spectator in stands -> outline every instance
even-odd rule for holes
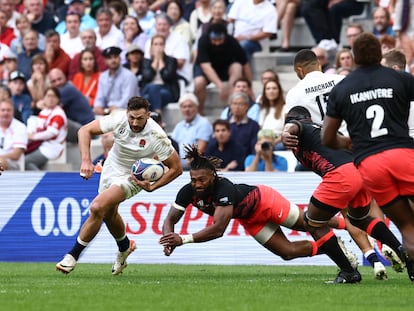
[[[155,121],[165,130],[165,124],[162,119],[162,115],[160,113],[153,111],[150,113],[150,117]],[[167,135],[171,142],[174,148],[178,153],[179,151],[179,146],[177,142],[167,133]]]
[[[281,142],[281,134],[283,130],[284,126],[285,106],[285,100],[282,87],[279,80],[269,80],[264,84],[262,93],[261,104],[261,109],[259,123],[262,129],[271,129],[274,133],[274,142],[273,146],[276,147],[276,150],[282,150],[285,148]]]
[[[9,80],[9,74],[12,72],[17,70],[17,55],[13,53],[10,49],[5,50],[7,51],[1,51],[0,54],[0,84],[7,84]],[[1,50],[3,48],[1,47],[0,47]]]
[[[102,54],[101,50],[96,46],[96,36],[95,32],[91,29],[87,29],[83,31],[80,36],[82,43],[85,49],[87,48],[93,50],[97,64],[99,72],[101,72],[107,69],[106,61]],[[80,64],[80,52],[72,58],[69,68],[69,79],[71,79],[76,72],[78,72]]]
[[[71,59],[78,53],[82,51],[84,47],[83,46],[82,41],[80,37],[80,24],[81,18],[79,14],[75,11],[67,11],[65,18],[66,28],[66,32],[60,35],[60,42],[61,42],[60,46]]]
[[[190,28],[192,33],[192,37],[196,37],[199,29],[203,24],[209,22],[212,16],[210,8],[210,0],[198,0],[196,8],[193,10],[190,16],[189,20]]]
[[[241,78],[236,79],[233,85],[233,93],[239,92],[246,93],[249,97],[249,108],[247,114],[248,117],[258,122],[260,115],[260,105],[253,99],[254,97],[251,81],[243,77],[239,77]],[[221,120],[222,119],[228,120],[231,116],[230,105],[224,108],[220,116]]]
[[[16,28],[15,32],[17,32],[17,37],[12,40],[10,47],[12,51],[16,54],[18,54],[24,51],[23,42],[23,37],[26,32],[31,29],[31,25],[28,18],[24,15],[22,13],[16,20]],[[38,45],[38,49],[43,51],[45,49],[46,43],[45,36],[42,34],[38,33]],[[5,0],[8,1],[10,0]]]
[[[261,78],[260,79],[262,87],[263,89],[263,85],[270,79],[279,80],[279,76],[278,75],[275,71],[274,69],[268,68],[269,69],[265,69],[261,74]],[[256,98],[256,103],[260,103],[261,97],[262,97],[262,93],[260,93]]]
[[[132,0],[131,2],[131,6],[133,10],[133,15],[137,17],[140,25],[143,30],[148,37],[148,38],[152,37],[155,33],[155,16],[154,12],[149,9],[150,4],[150,0]]]
[[[128,7],[125,1],[120,1],[114,0],[116,1],[111,1],[108,3],[108,7],[112,13],[114,26],[115,25],[118,29],[121,29],[121,26],[125,18],[128,14]]]
[[[340,41],[340,37],[342,25],[342,20],[353,15],[358,15],[362,13],[364,9],[364,3],[356,0],[336,0],[331,2],[330,0],[302,0],[301,5],[301,13],[307,24],[316,43],[327,51],[336,50]]]
[[[350,24],[347,26],[346,33],[347,43],[349,47],[351,50],[352,51],[354,41],[360,34],[364,32],[364,30],[361,24]]]
[[[24,153],[27,147],[28,139],[26,125],[14,118],[14,107],[12,101],[0,100],[0,162],[5,170],[17,170],[21,169],[18,162],[20,158]]]
[[[400,47],[401,47],[406,57],[406,63],[409,70],[413,75],[414,71],[414,19],[413,21],[414,13],[414,2],[406,0],[396,0],[395,10],[394,15],[394,22],[393,29],[395,32],[396,36],[400,43]]]
[[[201,154],[204,154],[207,148],[207,145],[212,135],[212,126],[207,118],[200,115],[198,112],[199,103],[197,97],[191,93],[186,93],[179,100],[180,109],[183,117],[183,120],[177,123],[173,130],[171,137],[179,144],[179,154],[181,159],[181,163],[184,170],[189,170],[189,163],[184,159],[185,155],[184,145],[190,144],[196,144],[198,149]]]
[[[142,65],[144,57],[144,53],[140,46],[136,45],[130,45],[127,50],[126,53],[126,62],[123,66],[123,67],[128,69],[129,70],[137,77],[138,85],[141,89],[142,85]]]
[[[94,29],[97,25],[97,24],[94,18],[90,15],[85,12],[87,6],[86,5],[84,0],[69,0],[68,3],[67,12],[76,12],[81,17],[80,24],[80,31],[82,31],[86,29]],[[66,32],[66,25],[65,21],[61,21],[56,27],[55,30],[60,34],[62,34]]]
[[[7,17],[5,12],[0,11],[0,42],[10,47],[12,41],[16,36],[14,32],[14,29],[8,26],[7,25]]]
[[[54,30],[50,30],[45,33],[46,41],[46,48],[44,52],[44,55],[47,61],[49,66],[49,70],[57,68],[61,70],[67,76],[68,76],[70,61],[71,63],[71,59],[60,46],[60,37],[58,33]]]
[[[13,0],[0,0],[0,11],[5,13],[7,22],[7,26],[10,27],[14,30],[16,35],[18,35],[16,25],[16,21],[17,19],[20,15],[15,9],[16,6]]]
[[[278,29],[282,29],[282,41],[281,46],[279,49],[280,52],[288,52],[290,49],[290,39],[292,30],[294,25],[294,21],[297,14],[299,10],[300,2],[302,0],[276,0],[277,19],[278,25]]]
[[[121,54],[121,60],[122,64],[126,64],[126,52],[130,46],[134,45],[138,45],[142,51],[144,51],[146,42],[148,38],[146,34],[143,31],[136,17],[131,16],[127,16],[124,21],[122,28],[123,36],[121,40],[117,46],[123,50]]]
[[[11,99],[13,103],[15,111],[19,112],[21,117],[21,121],[26,125],[28,119],[32,114],[32,106],[31,108],[32,101],[31,97],[26,93],[24,91],[26,87],[25,78],[24,74],[18,71],[14,71],[10,73],[10,77],[8,85],[10,89],[12,94]]]
[[[384,54],[390,50],[396,47],[396,39],[393,37],[388,35],[384,35],[379,39],[380,41],[382,54]]]
[[[226,101],[229,95],[232,91],[232,86],[237,78],[244,76],[251,81],[251,69],[244,52],[237,40],[233,37],[228,35],[226,27],[221,22],[210,26],[207,34],[201,36],[197,46],[198,54],[194,66],[194,91],[200,103],[200,113],[204,114],[204,104],[206,97],[206,87],[209,82],[214,83],[218,89],[221,100]]]
[[[94,113],[97,115],[104,115],[109,113],[116,109],[126,109],[128,101],[131,97],[139,95],[138,82],[136,76],[129,70],[121,66],[121,59],[120,57],[121,49],[115,46],[104,49],[102,53],[106,60],[108,68],[106,71],[102,72],[99,78],[98,90],[94,106]]]
[[[117,46],[118,43],[123,40],[123,36],[122,31],[117,28],[113,23],[112,17],[112,13],[109,8],[101,7],[97,12],[96,16],[97,26],[95,29],[96,38],[96,45],[102,50],[112,46]]]
[[[253,53],[261,51],[262,49],[260,41],[270,38],[272,35],[277,33],[277,16],[275,8],[269,1],[261,0],[247,1],[239,0],[235,0],[232,5],[228,14],[228,18],[230,22],[234,22],[234,36],[239,42],[246,54],[247,59],[250,61]]]
[[[335,67],[336,69],[343,68],[349,68],[347,69],[353,70],[355,66],[354,59],[353,55],[350,49],[346,48],[343,48],[336,53],[335,62]]]
[[[35,132],[28,134],[29,140],[28,150],[26,151],[25,160],[25,166],[26,170],[40,170],[44,168],[48,161],[56,159],[62,155],[67,134],[67,118],[65,113],[60,104],[60,93],[58,89],[50,86],[46,91],[44,98],[44,103],[45,107],[40,111],[37,126]]]
[[[248,113],[250,98],[246,93],[240,92],[236,92],[231,95],[229,100],[230,104],[230,117],[229,119],[231,131],[231,135],[242,147],[242,153],[246,155],[254,153],[254,147],[256,143],[257,139],[257,133],[260,128],[259,124],[254,120],[248,117],[247,113]]]
[[[151,59],[144,58],[142,65],[142,86],[141,95],[149,101],[151,105],[151,110],[161,113],[163,108],[168,104],[172,102],[177,102],[179,98],[180,92],[177,75],[177,61],[176,59],[165,54],[165,38],[161,35],[154,35],[151,40],[151,52],[150,50]]]
[[[227,120],[217,119],[213,124],[213,136],[210,140],[208,144],[207,149],[205,153],[206,156],[213,156],[217,157],[222,160],[219,167],[221,171],[244,171],[244,162],[245,156],[242,152],[243,148],[236,140],[231,137],[231,133],[230,124]]]
[[[18,70],[22,72],[25,76],[27,78],[31,76],[31,63],[32,57],[37,54],[41,54],[44,52],[38,48],[38,34],[36,30],[29,29],[25,32],[23,36],[23,40],[22,40],[24,48],[22,52],[18,54],[17,58]]]
[[[187,85],[191,80],[190,49],[181,36],[175,32],[171,32],[172,20],[164,13],[160,13],[156,15],[156,22],[155,24],[156,34],[164,36],[166,40],[165,52],[168,56],[176,58],[178,67],[177,71],[179,78],[185,80]],[[151,44],[150,40],[147,40],[144,53],[145,58],[150,58],[150,48]]]
[[[373,12],[373,34],[379,39],[384,35],[389,35],[393,37],[397,36],[392,28],[390,13],[389,13],[388,9],[380,6],[377,6]]]
[[[171,18],[172,22],[171,30],[181,35],[188,44],[190,48],[193,41],[193,36],[189,22],[183,18],[183,9],[179,0],[173,0],[167,2],[165,9],[166,14]]]
[[[60,69],[57,68],[50,70],[49,77],[51,85],[59,90],[61,96],[60,100],[63,108],[68,119],[67,122],[68,132],[66,140],[72,143],[77,143],[77,133],[80,127],[94,120],[95,118],[91,107],[88,100],[72,83],[67,81],[66,77]]]
[[[31,23],[33,29],[40,33],[45,34],[49,30],[55,29],[57,23],[54,16],[50,13],[46,11],[43,0],[24,0],[25,7],[25,11],[24,13],[28,18]]]
[[[207,23],[203,23],[199,29],[195,38],[194,39],[194,43],[192,47],[192,58],[194,61],[197,57],[197,51],[198,41],[201,36],[207,33],[209,28],[211,24],[217,23],[221,23],[225,25],[227,29],[227,33],[232,36],[233,30],[233,24],[228,23],[225,13],[226,13],[226,5],[224,0],[212,0],[210,4],[210,8],[212,17]]]
[[[198,0],[180,0],[181,5],[183,9],[183,15],[184,19],[188,21],[190,20],[190,16],[193,11],[196,7]],[[169,0],[154,0],[156,1],[152,1],[152,3],[149,8],[151,10],[155,12],[159,10],[165,11],[166,4],[171,1]]]
[[[322,72],[329,73],[333,73],[335,72],[335,68],[331,65],[329,60],[328,53],[325,49],[319,46],[316,46],[311,49],[314,52],[318,59],[319,64],[321,65],[322,71]]]
[[[100,73],[98,70],[98,68],[94,52],[93,50],[86,48],[80,54],[80,63],[79,72],[76,73],[71,80],[73,84],[89,101],[90,106],[93,107],[95,99],[97,94],[99,77]]]
[[[47,88],[50,87],[50,82],[48,77],[49,71],[49,66],[47,61],[45,57],[41,54],[36,54],[32,59],[31,66],[32,70],[31,71],[32,73],[26,84],[29,92],[32,99],[32,110],[36,116],[42,107],[38,102],[44,100],[44,95]]]
[[[255,145],[255,153],[247,156],[244,163],[245,167],[245,171],[249,172],[260,171],[287,171],[287,161],[284,157],[276,155],[273,151],[276,145],[276,142],[278,138],[274,131],[270,129],[261,129],[257,135],[257,142]]]

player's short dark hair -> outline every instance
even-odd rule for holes
[[[378,64],[381,62],[382,56],[381,46],[379,41],[376,36],[371,33],[365,32],[358,36],[354,42],[353,48],[355,64],[363,66],[368,66]]]
[[[301,49],[296,55],[294,59],[294,66],[300,66],[315,65],[319,65],[317,56],[312,50],[308,49]]]
[[[406,61],[405,54],[400,50],[395,48],[390,50],[383,54],[382,58],[385,60],[387,68],[388,67],[398,66],[401,70],[404,70],[406,66]]]
[[[127,111],[131,111],[135,110],[144,109],[147,111],[151,110],[150,109],[150,103],[143,97],[138,96],[134,96],[129,99],[127,107]]]
[[[239,82],[246,82],[246,83],[250,89],[252,85],[252,84],[251,80],[245,77],[240,77],[236,79],[233,83],[233,87]]]
[[[288,112],[285,117],[285,123],[288,123],[292,121],[292,120],[296,120],[299,121],[307,119],[311,119],[311,115],[308,109],[302,106],[293,106]]]

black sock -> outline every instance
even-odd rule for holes
[[[379,262],[379,259],[375,251],[372,253],[366,258],[371,265],[373,267],[374,267],[374,263],[377,262]]]
[[[69,252],[75,259],[76,260],[78,260],[82,251],[87,247],[81,244],[77,241],[73,247]]]
[[[385,223],[381,221],[376,224],[375,225],[371,231],[370,236],[389,246],[392,249],[398,253],[398,249],[401,244],[400,242],[395,236],[388,228],[385,224]]]
[[[128,249],[130,245],[130,241],[128,237],[126,235],[125,238],[120,241],[117,241],[118,248],[120,252],[124,252],[124,251],[128,250]]]
[[[329,256],[338,266],[341,270],[350,273],[354,271],[354,269],[351,265],[347,257],[346,257],[338,243],[337,238],[334,234],[333,236],[326,241],[323,245],[319,246],[319,248],[322,252]]]

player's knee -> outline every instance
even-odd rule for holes
[[[304,214],[304,224],[305,230],[311,233],[315,232],[317,229],[325,225],[328,222],[320,221],[316,221],[310,218],[309,218],[307,210]]]
[[[93,217],[101,218],[103,219],[105,215],[103,206],[99,202],[98,200],[94,200],[91,204],[89,208],[90,215],[95,216]]]

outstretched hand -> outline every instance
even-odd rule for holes
[[[176,247],[182,245],[183,243],[182,239],[179,234],[172,232],[171,232],[164,235],[160,238],[159,243],[164,246],[164,254],[167,256],[171,255],[171,254],[175,248]]]

